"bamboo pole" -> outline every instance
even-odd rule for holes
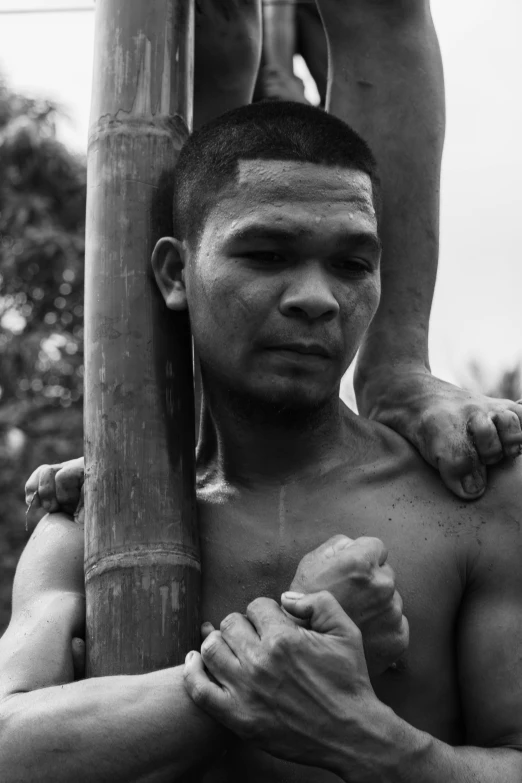
[[[181,663],[186,652],[199,641],[199,550],[195,521],[194,416],[191,343],[188,316],[168,312],[149,272],[151,252],[158,237],[172,235],[171,212],[172,171],[181,145],[189,133],[192,114],[194,9],[192,0],[96,0],[94,75],[89,136],[85,308],[85,440],[86,474],[85,510],[86,530],[85,567],[87,611],[87,676],[142,673]]]

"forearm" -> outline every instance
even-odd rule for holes
[[[190,771],[209,763],[221,752],[226,738],[225,731],[195,706],[187,694],[183,682],[183,666],[142,675],[95,678],[25,693],[17,693],[0,703],[0,780],[4,783],[30,783],[37,780],[43,783],[88,783],[92,780],[141,783],[174,783]]]
[[[522,749],[505,748],[454,747],[438,740],[426,733],[418,730],[399,718],[388,708],[382,704],[372,719],[372,727],[367,729],[364,740],[350,747],[339,744],[337,762],[333,765],[338,775],[349,783],[372,783],[375,779],[385,783],[499,783],[519,783],[522,778]]]

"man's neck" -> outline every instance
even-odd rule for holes
[[[251,401],[245,402],[228,394],[205,394],[205,409],[198,447],[199,463],[205,472],[210,468],[228,483],[252,487],[303,479],[312,473],[333,467],[347,457],[346,426],[353,417],[354,430],[358,430],[357,417],[348,410],[336,395],[318,410],[283,410]]]

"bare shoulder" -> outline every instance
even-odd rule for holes
[[[13,589],[13,617],[28,604],[47,592],[84,594],[84,575],[83,568],[84,534],[83,526],[74,522],[71,517],[61,513],[55,513],[44,516],[33,532],[22,554],[17,567]]]
[[[485,507],[489,507],[505,514],[514,514],[520,518],[522,511],[522,457],[515,460],[506,460],[488,469],[488,488],[480,503]]]
[[[512,547],[512,556],[522,545],[522,458],[515,460],[505,460],[497,465],[488,468],[488,484],[485,494],[477,501],[464,501],[455,496],[444,484],[437,471],[428,464],[414,447],[400,435],[387,427],[376,422],[366,423],[373,446],[373,453],[380,455],[381,470],[377,474],[386,491],[400,503],[401,497],[411,504],[444,536],[450,536],[459,552],[471,559],[483,560],[487,552],[494,553]],[[518,551],[518,555],[522,574],[522,551]]]

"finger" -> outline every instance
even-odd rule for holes
[[[520,418],[514,410],[504,410],[493,415],[493,419],[501,446],[503,454],[509,458],[517,457],[521,453],[522,439],[522,431]]]
[[[407,618],[403,615],[401,622],[400,628],[393,641],[386,651],[386,655],[393,660],[396,661],[407,652],[409,645],[409,624]],[[397,668],[396,664],[393,663],[386,668]]]
[[[38,493],[38,483],[39,479],[40,465],[30,476],[25,485],[25,499],[27,505],[34,505],[35,503],[39,503]]]
[[[459,452],[455,448],[454,453],[449,452],[447,456],[440,457],[437,466],[444,484],[456,495],[466,500],[476,500],[484,494],[486,486],[486,468],[479,462],[477,453],[471,454],[469,444],[465,442]]]
[[[26,518],[30,511],[34,508],[41,507],[41,503],[37,489],[32,492],[26,490],[26,503],[27,507],[26,512]]]
[[[247,617],[238,613],[233,613],[224,618],[220,626],[220,630],[224,640],[240,661],[244,661],[251,653],[259,647],[260,641],[259,635]]]
[[[186,656],[184,670],[184,685],[188,694],[195,704],[213,717],[219,722],[223,722],[222,717],[227,708],[229,700],[223,688],[218,684],[211,681],[206,672],[201,655],[197,651],[192,651]]]
[[[214,630],[206,638],[201,647],[201,656],[206,667],[216,680],[222,685],[232,683],[236,675],[240,664],[237,658],[224,639],[219,631]]]
[[[476,450],[481,461],[485,465],[494,464],[503,458],[503,454],[502,445],[494,422],[491,416],[481,411],[477,411],[471,417],[468,423],[468,431],[473,440]]]
[[[77,680],[84,678],[85,674],[85,644],[84,640],[78,637],[74,637],[72,640],[72,655],[73,661],[74,679]]]
[[[261,637],[276,625],[281,626],[288,626],[295,627],[295,625],[281,609],[277,603],[271,599],[265,598],[257,598],[248,605],[246,612],[246,616],[256,631],[259,637]]]
[[[314,551],[318,554],[324,554],[331,557],[335,556],[338,552],[350,547],[354,544],[354,540],[342,534],[336,534],[321,545]]]
[[[364,536],[356,539],[353,545],[360,547],[366,559],[373,565],[383,566],[386,561],[388,556],[388,550],[382,541],[375,537],[370,537]]]
[[[38,494],[40,498],[42,506],[47,512],[53,512],[59,510],[59,505],[56,496],[56,491],[55,478],[56,474],[61,468],[63,464],[41,466],[38,483]]]
[[[215,629],[213,625],[209,622],[204,622],[201,626],[201,631],[202,641],[204,641]]]
[[[317,593],[306,595],[291,592],[283,593],[281,599],[284,607],[290,614],[303,619],[308,618],[311,630],[325,634],[329,633],[343,636],[356,634],[361,636],[357,627],[344,611],[332,594],[327,591],[322,591]]]
[[[81,491],[84,481],[84,462],[83,458],[67,461],[55,475],[56,499],[61,506],[69,506],[75,511],[81,498]]]
[[[55,494],[54,487],[54,475],[60,468],[62,463],[54,465],[49,465],[45,464],[38,467],[31,475],[26,483],[25,488],[26,503],[30,506],[42,505],[46,510],[51,510],[50,505],[48,501],[53,498]]]

